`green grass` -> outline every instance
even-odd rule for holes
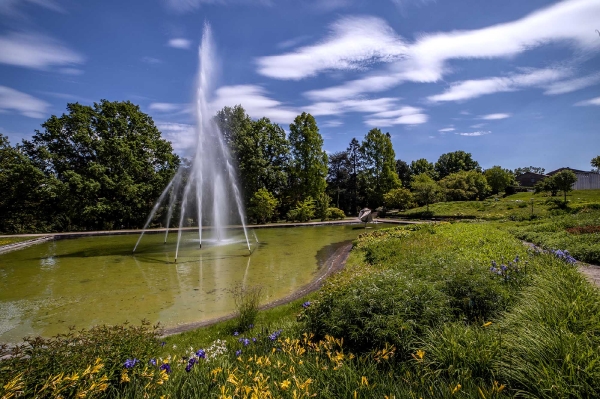
[[[37,237],[30,237],[32,236],[24,237],[6,237],[0,236],[0,246],[12,244],[21,242],[34,239]]]
[[[253,329],[234,336],[235,320],[161,339],[139,330],[123,331],[121,335],[109,334],[114,343],[107,346],[107,330],[101,330],[96,343],[88,334],[86,340],[70,339],[67,346],[41,344],[21,358],[0,361],[0,397],[21,390],[24,397],[51,397],[51,389],[64,387],[65,398],[83,394],[118,398],[157,397],[183,398],[308,397],[335,398],[357,397],[434,398],[499,398],[504,397],[583,398],[594,397],[600,388],[600,291],[589,284],[574,268],[551,255],[529,250],[507,230],[518,223],[461,223],[399,227],[376,231],[359,237],[344,270],[328,280],[323,289],[311,296],[258,314]],[[57,367],[50,369],[39,359],[52,359],[57,352],[66,363],[70,352],[77,356],[61,376]],[[206,350],[206,357],[186,369],[198,349]],[[170,374],[148,363],[150,359],[169,364]],[[508,266],[506,272],[490,272],[492,261]],[[141,362],[129,369],[124,367],[125,360],[138,357]],[[101,369],[85,369],[86,365],[103,364]],[[310,300],[306,309],[301,305]]]

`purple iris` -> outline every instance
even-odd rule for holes
[[[240,356],[242,354],[242,350],[237,350],[235,353],[236,356]]]
[[[302,307],[306,309],[307,308],[312,304],[310,303],[312,302],[308,301],[304,303],[303,302]]]
[[[171,368],[169,364],[170,363],[165,363],[161,365],[159,369],[161,370],[165,370],[168,375],[171,372]]]
[[[135,358],[133,359],[127,359],[124,364],[124,367],[130,369],[128,368],[133,368],[139,361],[139,360]]]
[[[204,358],[202,359],[206,358],[206,354],[204,350],[203,349],[199,349],[196,353],[196,356],[199,358]]]
[[[156,366],[157,364],[156,359],[150,359],[149,364],[153,366]]]

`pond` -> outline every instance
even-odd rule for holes
[[[127,321],[137,324],[144,318],[154,323],[158,322],[168,328],[211,319],[229,314],[235,309],[231,289],[237,285],[263,287],[263,304],[282,298],[312,281],[319,269],[340,245],[354,239],[365,230],[363,224],[258,229],[254,231],[259,242],[250,256],[241,231],[235,233],[239,239],[225,245],[211,245],[210,234],[205,233],[207,239],[199,249],[196,231],[183,233],[177,263],[174,262],[175,235],[170,235],[168,243],[164,245],[164,234],[145,234],[135,254],[131,252],[139,235],[119,235],[87,237],[50,241],[20,250],[0,255],[0,342],[9,343],[19,342],[25,336],[40,335],[46,337],[66,332],[71,325],[78,329],[100,324],[118,324]],[[370,228],[375,229],[389,226],[378,224]]]

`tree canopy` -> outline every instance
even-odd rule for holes
[[[465,171],[475,170],[481,172],[481,168],[477,161],[473,160],[471,154],[461,150],[460,150],[441,155],[435,165],[435,170],[439,179],[442,179],[450,174]]]
[[[503,168],[499,166],[493,166],[492,168],[488,169],[483,173],[490,187],[492,194],[497,194],[501,191],[503,191],[509,186],[515,184],[515,177],[513,173],[509,170]]]

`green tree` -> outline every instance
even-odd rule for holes
[[[289,140],[291,147],[291,182],[292,198],[297,201],[304,199],[308,197],[317,198],[325,191],[326,186],[326,182],[328,158],[326,152],[322,150],[323,140],[313,116],[304,112],[297,116],[294,121],[290,126]]]
[[[124,227],[140,227],[144,222],[154,203],[175,172],[179,164],[179,157],[174,154],[170,143],[162,138],[152,119],[131,102],[111,102],[103,100],[92,107],[76,103],[67,105],[68,113],[59,117],[52,115],[42,126],[44,131],[37,131],[32,140],[23,142],[23,148],[34,164],[49,178],[55,178],[59,183],[56,194],[60,200],[58,210],[63,220],[63,229],[108,229]]]
[[[425,173],[433,179],[437,179],[437,175],[435,171],[434,164],[428,161],[424,157],[415,161],[412,161],[410,167],[411,177],[413,177]]]
[[[427,206],[427,210],[429,213],[429,205],[433,203],[438,202],[442,195],[442,191],[440,187],[429,175],[425,173],[421,173],[421,174],[414,176],[411,185],[415,197],[421,204],[425,204]]]
[[[383,195],[393,189],[401,186],[400,180],[395,170],[395,155],[389,133],[383,134],[380,129],[374,128],[369,131],[362,142],[361,151],[363,166],[360,176],[360,181],[369,204],[373,209],[383,204]]]
[[[540,167],[528,166],[529,167],[517,168],[513,171],[515,176],[519,176],[526,173],[530,173],[543,174],[545,173],[545,168]]]
[[[215,117],[215,121],[223,136],[225,141],[233,153],[234,159],[239,147],[237,143],[237,139],[239,135],[245,133],[251,129],[252,120],[241,105],[237,105],[233,107],[227,106],[217,112]]]
[[[556,196],[559,190],[555,180],[551,177],[547,177],[547,178],[537,182],[534,187],[535,193],[548,192],[554,197],[555,196]]]
[[[256,220],[258,224],[263,224],[269,221],[273,218],[276,209],[278,205],[278,200],[268,190],[264,188],[260,188],[254,194],[250,202],[251,204],[249,209],[250,213]]]
[[[572,186],[577,182],[577,176],[571,170],[565,169],[555,174],[551,177],[559,191],[563,191],[564,197],[564,201],[566,204],[566,196],[568,192],[573,190]]]
[[[328,156],[329,165],[327,179],[327,185],[328,191],[336,201],[336,208],[349,209],[351,204],[347,195],[345,195],[348,191],[350,183],[350,162],[348,158],[348,152],[344,151],[339,151]],[[340,196],[342,196],[341,201],[341,207],[340,204]]]
[[[308,196],[304,201],[299,202],[297,206],[289,211],[287,214],[287,221],[294,221],[307,222],[315,216],[315,201],[312,197]]]
[[[346,151],[348,155],[349,169],[350,176],[349,179],[349,189],[351,193],[351,215],[358,215],[359,205],[358,207],[359,201],[358,196],[359,190],[358,175],[362,167],[362,158],[360,152],[360,143],[356,138],[352,138]]]
[[[594,157],[591,161],[591,166],[595,168],[597,172],[600,172],[600,155],[596,157]]]
[[[331,199],[327,194],[323,192],[316,200],[315,216],[324,221],[328,218],[328,211],[331,200]]]
[[[441,155],[435,165],[435,170],[439,179],[442,179],[450,174],[462,171],[467,171],[474,170],[480,172],[482,171],[478,163],[472,159],[472,155],[461,150],[453,152],[447,153]]]
[[[491,194],[497,194],[501,191],[505,190],[507,186],[514,185],[515,183],[515,176],[510,170],[504,169],[499,166],[495,166],[484,171],[484,175],[491,189]]]
[[[390,191],[384,195],[384,202],[386,207],[391,208],[397,208],[402,210],[410,208],[414,206],[414,197],[412,193],[406,188],[397,188]]]
[[[455,173],[453,173],[440,180],[439,184],[443,187],[446,195],[446,199],[450,201],[458,201],[473,200],[477,199],[482,200],[489,194],[490,188],[484,175],[476,171],[473,170],[469,171],[462,171]]]
[[[410,165],[408,165],[404,160],[397,159],[395,165],[396,173],[397,173],[403,187],[410,188],[411,181],[413,176]]]

